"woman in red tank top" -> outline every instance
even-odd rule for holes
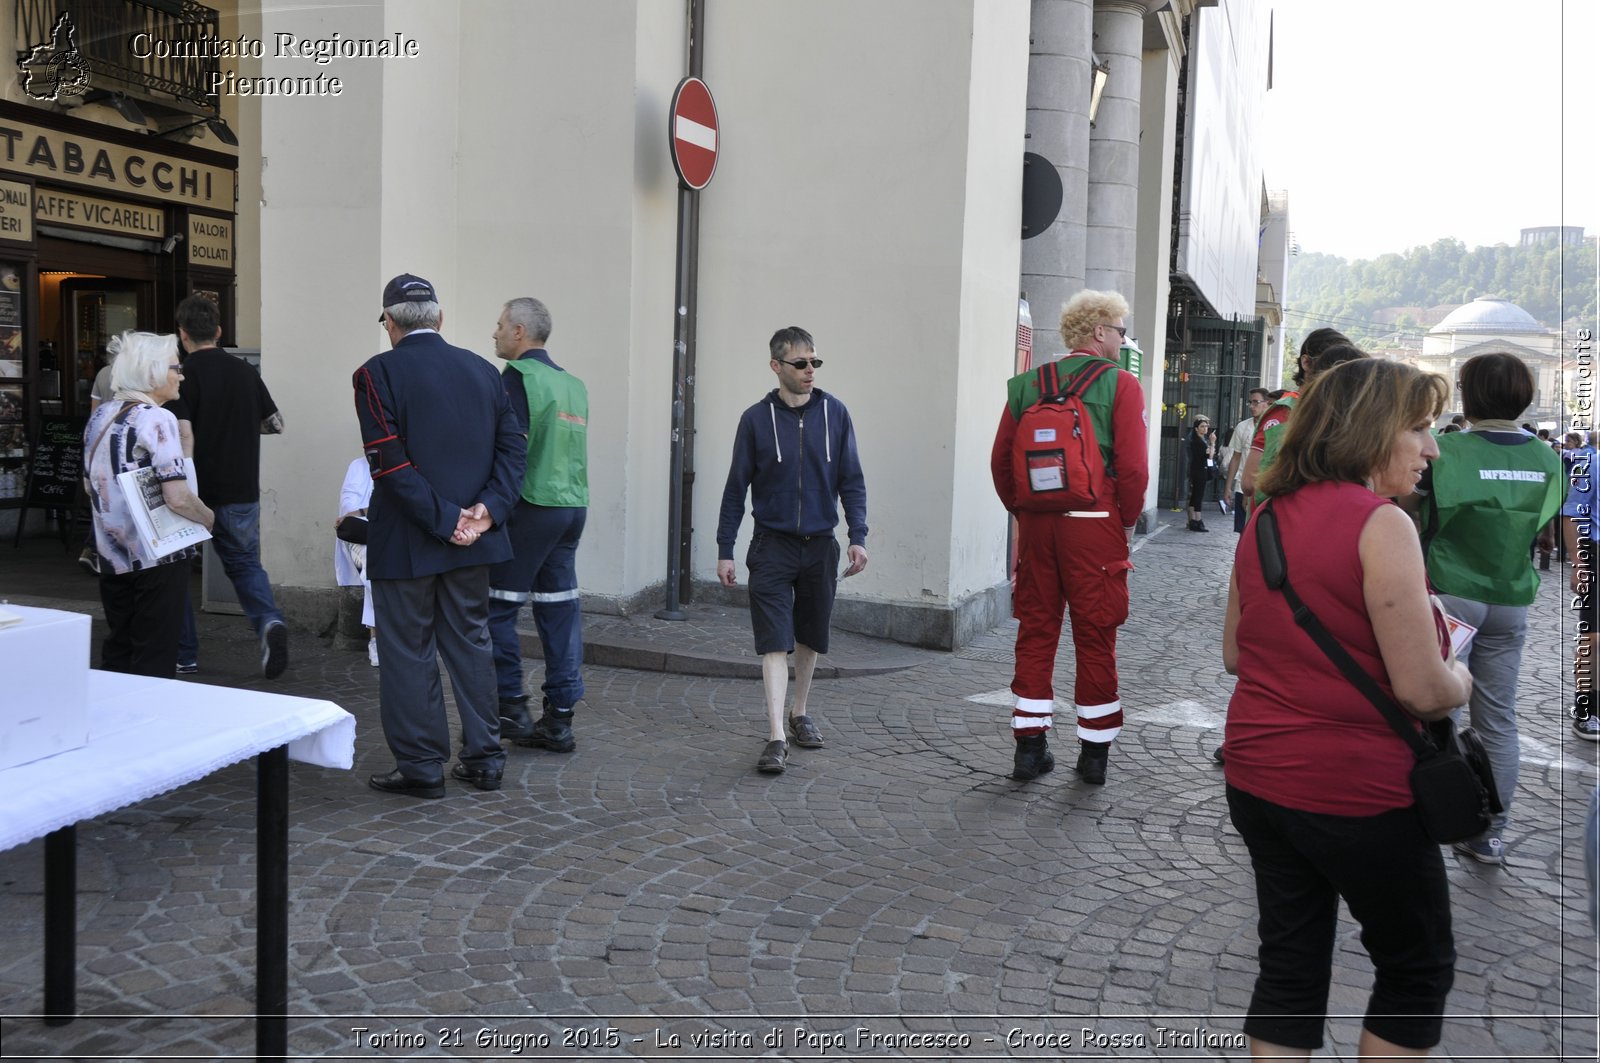
[[[1252,1039],[1252,1052],[1307,1059],[1322,1043],[1340,898],[1346,901],[1376,970],[1359,1049],[1361,1059],[1426,1054],[1438,1042],[1454,963],[1447,880],[1439,847],[1428,840],[1414,811],[1409,784],[1413,753],[1376,710],[1295,622],[1283,595],[1263,582],[1255,537],[1257,512],[1241,537],[1230,586],[1224,642],[1224,667],[1240,679],[1229,706],[1224,751],[1230,814],[1251,853],[1259,905],[1260,969],[1244,1030]],[[1278,457],[1259,485],[1273,503],[1292,585],[1312,612],[1375,681],[1419,721],[1441,718],[1469,699],[1471,675],[1441,647],[1417,534],[1409,518],[1388,500],[1411,493],[1437,451],[1430,428],[1450,393],[1444,379],[1401,364],[1364,358],[1322,373],[1301,397]]]

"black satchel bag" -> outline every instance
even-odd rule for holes
[[[335,528],[336,537],[340,540],[354,544],[366,544],[368,540],[368,521],[366,517],[351,514],[344,517]]]
[[[1288,582],[1286,560],[1269,499],[1256,519],[1256,542],[1266,586],[1283,592],[1298,624],[1360,692],[1376,707],[1395,731],[1410,746],[1417,760],[1409,778],[1415,807],[1427,837],[1438,844],[1448,844],[1476,837],[1488,829],[1491,814],[1503,811],[1484,747],[1472,728],[1458,730],[1450,718],[1429,722],[1420,733],[1411,719],[1355,661],[1307,607]]]

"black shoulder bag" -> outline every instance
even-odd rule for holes
[[[1470,727],[1458,731],[1450,717],[1424,724],[1424,731],[1418,731],[1411,716],[1395,703],[1318,620],[1288,582],[1286,560],[1270,500],[1256,518],[1256,542],[1265,584],[1284,594],[1296,622],[1359,691],[1376,707],[1393,729],[1411,748],[1417,760],[1409,776],[1414,804],[1426,834],[1435,843],[1448,844],[1477,837],[1489,828],[1490,814],[1503,811],[1482,742]]]

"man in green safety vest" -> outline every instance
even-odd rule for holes
[[[570,753],[576,746],[572,730],[574,708],[583,695],[581,614],[575,559],[587,514],[587,390],[582,381],[556,364],[544,348],[553,326],[549,310],[540,300],[524,297],[506,302],[494,333],[496,355],[509,363],[502,374],[514,416],[520,421],[527,440],[527,461],[520,497],[508,524],[514,557],[493,567],[490,573],[490,626],[497,678],[501,735],[520,745]],[[543,713],[536,722],[528,713],[517,619],[523,606],[530,605],[544,654]]]

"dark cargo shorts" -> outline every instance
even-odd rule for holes
[[[798,641],[823,655],[828,651],[831,616],[837,583],[840,554],[839,542],[831,535],[797,536],[760,529],[756,530],[745,559],[749,574],[749,599],[756,653],[791,652]]]

